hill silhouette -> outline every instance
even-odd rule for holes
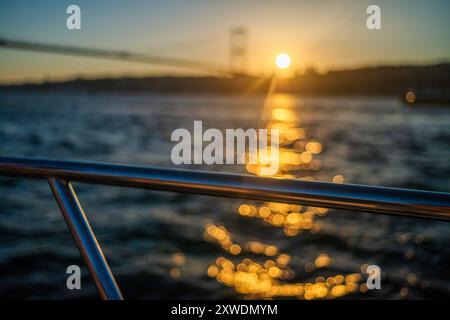
[[[450,93],[450,62],[426,66],[382,66],[343,70],[336,70],[321,74],[309,68],[305,73],[288,79],[281,78],[277,80],[277,92],[282,92],[299,94],[324,95],[401,95],[408,90],[424,89]],[[197,93],[206,94],[210,93],[231,94],[263,94],[267,92],[271,81],[271,77],[261,77],[246,75],[236,75],[232,77],[196,76],[162,76],[89,79],[76,79],[58,82],[47,82],[36,84],[27,83],[16,85],[4,85],[0,86],[1,91],[74,91],[97,92],[131,92],[179,94]]]

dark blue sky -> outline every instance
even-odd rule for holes
[[[279,52],[287,52],[293,57],[293,69],[301,70],[308,66],[315,66],[323,70],[327,69],[370,64],[411,62],[423,64],[450,58],[450,24],[448,16],[450,9],[450,0],[395,0],[385,1],[343,0],[316,1],[283,0],[273,1],[247,0],[188,0],[180,1],[108,0],[56,1],[2,0],[0,4],[0,36],[5,37],[53,43],[126,50],[190,58],[208,61],[226,65],[228,61],[228,33],[231,26],[242,25],[249,29],[250,70],[257,72],[269,72],[273,66],[273,57]],[[180,72],[173,69],[120,62],[15,51],[1,49],[0,54],[0,81],[21,81],[26,79],[59,78],[82,75],[86,76]],[[365,24],[367,4],[379,4],[382,10],[382,31],[368,31]],[[77,3],[82,9],[82,31],[69,31],[66,27],[66,6]]]

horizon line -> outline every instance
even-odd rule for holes
[[[267,78],[273,76],[274,72],[247,73],[243,72],[232,75],[223,75],[205,74],[201,72],[194,73],[174,72],[159,72],[155,73],[149,72],[144,74],[133,72],[130,73],[125,72],[118,74],[105,74],[100,73],[91,75],[80,73],[59,77],[51,77],[47,75],[43,75],[38,79],[29,78],[22,80],[0,80],[0,86],[10,86],[37,85],[49,83],[64,83],[76,81],[88,81],[109,80],[132,79],[161,78],[225,78],[242,77]],[[387,68],[412,68],[431,67],[450,64],[450,58],[439,58],[433,59],[426,62],[422,61],[411,62],[411,61],[378,63],[356,64],[352,66],[344,67],[331,67],[326,70],[319,70],[313,66],[306,66],[302,72],[299,70],[294,70],[290,76],[284,76],[281,78],[290,79],[294,79],[306,75],[307,72],[314,72],[318,75],[323,76],[335,72],[348,72],[372,69]]]

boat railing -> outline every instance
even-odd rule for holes
[[[81,206],[73,186],[71,182],[108,185],[214,196],[286,203],[373,213],[405,216],[450,221],[450,194],[448,193],[348,184],[340,184],[312,181],[278,179],[244,175],[212,172],[101,163],[40,159],[0,157],[0,175],[47,179],[49,184],[77,246],[87,266],[102,299],[123,299],[122,294],[94,233],[87,217]]]

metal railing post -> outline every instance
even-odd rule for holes
[[[102,299],[107,300],[123,300],[122,295],[108,264],[100,247],[94,233],[84,212],[79,202],[76,194],[70,182],[59,178],[51,177],[48,180],[51,188],[77,246],[88,268]]]

